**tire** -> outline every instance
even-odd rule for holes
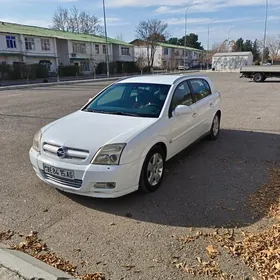
[[[253,77],[254,82],[258,82],[256,83],[260,82],[263,82],[264,81],[264,77],[262,73],[255,73]]]
[[[217,140],[219,136],[220,130],[220,119],[221,119],[219,115],[217,114],[216,114],[213,119],[212,125],[211,128],[209,135],[209,139],[212,140]]]
[[[159,146],[155,146],[155,147],[151,149],[147,155],[143,165],[139,182],[139,191],[147,193],[150,193],[156,191],[160,186],[163,180],[165,169],[165,153],[163,149]],[[157,179],[155,176],[157,173]]]

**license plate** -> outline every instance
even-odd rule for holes
[[[58,168],[43,164],[44,171],[47,175],[48,174],[62,178],[73,180],[75,180],[75,176],[74,171]]]

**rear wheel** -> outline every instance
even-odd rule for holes
[[[152,148],[146,157],[142,169],[139,184],[139,190],[143,192],[153,192],[157,190],[160,186],[162,182],[164,176],[165,166],[165,154],[163,150],[160,146],[154,146],[156,147]]]
[[[217,113],[214,118],[212,124],[209,136],[211,140],[216,140],[218,138],[220,131],[220,117],[218,113]]]
[[[264,81],[264,75],[261,73],[255,73],[253,77],[254,82],[260,82]]]

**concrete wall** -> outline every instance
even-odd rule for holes
[[[215,68],[216,71],[229,72],[234,71],[239,71],[242,66],[249,66],[253,64],[253,56],[251,55],[242,56],[244,55],[240,56],[219,56],[215,57],[215,55],[212,60],[212,68]]]
[[[57,52],[58,58],[58,64],[69,65],[70,61],[69,58],[68,41],[63,39],[56,39]]]

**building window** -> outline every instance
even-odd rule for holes
[[[168,48],[164,48],[164,55],[168,55],[169,51]]]
[[[6,40],[7,48],[13,49],[11,48],[16,48],[16,37],[14,36],[6,36]]]
[[[121,47],[121,55],[125,56],[129,56],[130,55],[129,48],[127,47]]]
[[[103,54],[106,54],[106,45],[103,45]]]
[[[95,45],[95,50],[96,54],[99,54],[100,53],[99,46],[100,45]]]
[[[49,51],[50,49],[50,40],[48,39],[41,39],[41,49],[45,51]]]
[[[30,37],[26,37],[25,40],[25,49],[28,50],[35,50],[35,47],[34,38]]]
[[[86,44],[84,43],[73,43],[73,53],[87,54],[86,53]]]

